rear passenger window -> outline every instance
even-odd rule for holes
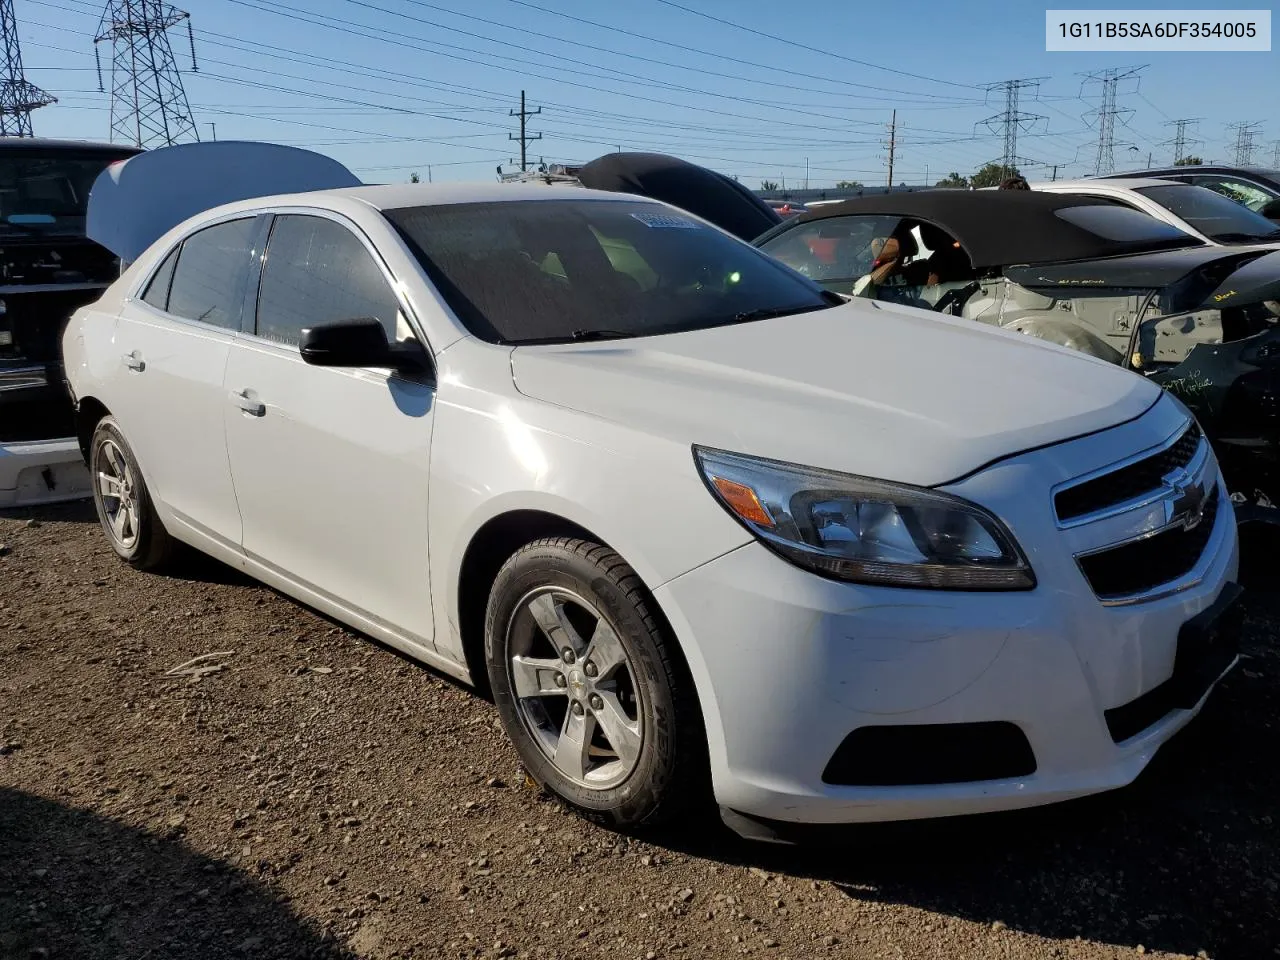
[[[166,311],[176,316],[234,330],[239,329],[255,222],[252,217],[222,223],[202,230],[188,237],[182,245],[172,279]]]
[[[278,216],[271,231],[259,292],[256,335],[293,346],[299,343],[302,329],[326,322],[371,317],[380,321],[392,343],[409,333],[399,316],[399,303],[379,266],[361,241],[345,226],[326,218],[302,215]]]
[[[142,298],[146,303],[161,310],[167,310],[170,287],[180,248],[176,247],[164,260],[150,281]]]

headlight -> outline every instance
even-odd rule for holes
[[[695,460],[709,488],[722,505],[763,543],[789,561],[828,577],[863,583],[905,587],[969,590],[1020,590],[1035,587],[1035,577],[1010,532],[997,518],[973,503],[931,489],[909,486],[694,446]]]

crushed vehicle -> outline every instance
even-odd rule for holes
[[[208,553],[451,676],[489,686],[506,732],[529,775],[586,817],[628,829],[686,820],[713,803],[740,834],[780,840],[803,825],[927,818],[1046,804],[1127,785],[1194,715],[1237,661],[1242,614],[1236,515],[1211,446],[1178,397],[1110,364],[960,319],[833,293],[697,216],[648,198],[563,186],[468,184],[348,186],[338,170],[298,180],[299,193],[261,195],[286,153],[170,148],[127,160],[92,198],[121,213],[108,242],[130,266],[96,303],[78,309],[62,341],[103,536],[124,564],[158,570],[182,543]],[[162,184],[193,181],[199,156],[221,157],[220,194],[245,197],[183,218],[190,198]]]
[[[74,435],[73,409],[65,388],[58,345],[63,328],[75,308],[95,300],[119,274],[119,261],[110,251],[85,237],[86,205],[91,186],[105,167],[139,152],[127,146],[32,138],[0,138],[0,509],[86,497],[90,486]]]
[[[1264,247],[1210,246],[1164,222],[1101,198],[1020,191],[937,191],[851,199],[792,219],[756,239],[757,246],[833,291],[922,308],[994,325],[1078,350],[1137,372],[1174,393],[1193,410],[1213,442],[1232,492],[1262,505],[1280,500],[1280,252]]]

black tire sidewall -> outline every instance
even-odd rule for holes
[[[677,723],[677,711],[661,648],[666,642],[619,581],[636,575],[627,567],[610,570],[582,554],[583,542],[558,542],[533,544],[516,554],[500,571],[491,593],[486,622],[486,664],[494,699],[504,724],[528,772],[533,778],[586,816],[619,826],[639,825],[650,819],[662,807],[676,774],[680,733]],[[643,726],[641,753],[634,770],[622,784],[603,790],[594,790],[577,785],[563,776],[534,740],[521,715],[514,695],[506,630],[520,600],[538,587],[562,587],[593,603],[615,631],[630,660],[641,703]],[[595,546],[595,550],[616,561],[616,554]]]

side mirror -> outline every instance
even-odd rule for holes
[[[1270,201],[1259,211],[1261,215],[1274,221],[1280,221],[1280,197]]]
[[[424,346],[415,340],[395,344],[389,343],[382,323],[374,318],[357,318],[320,324],[301,330],[300,353],[304,361],[310,365],[334,367],[389,367],[403,374],[420,376],[431,371],[431,360]]]

